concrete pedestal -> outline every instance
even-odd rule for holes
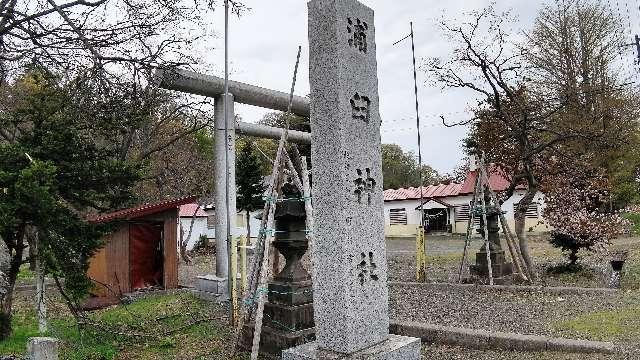
[[[28,340],[27,348],[26,359],[33,360],[58,360],[58,352],[59,340],[55,338],[45,337],[35,337]]]
[[[282,352],[282,360],[381,360],[395,360],[416,359],[420,359],[421,343],[420,339],[396,335],[389,335],[388,339],[372,346],[351,354],[347,354],[330,351],[318,348],[317,342],[305,344]]]
[[[228,279],[215,276],[216,275],[203,275],[196,277],[196,284],[194,294],[199,297],[206,300],[223,301],[229,301],[228,290]]]

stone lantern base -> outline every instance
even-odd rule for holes
[[[507,262],[505,255],[505,251],[491,246],[490,256],[491,260],[492,276],[495,284],[505,284],[511,281],[511,276],[513,273],[513,268],[512,263]],[[472,276],[488,280],[489,276],[488,271],[487,255],[486,248],[483,246],[476,254],[476,264],[470,266],[470,272]]]
[[[295,347],[315,340],[311,280],[297,283],[290,283],[275,281],[268,285],[269,289],[269,302],[265,303],[261,336],[260,353],[278,356],[283,349]],[[241,347],[245,349],[251,349],[255,324],[251,322],[243,326]]]

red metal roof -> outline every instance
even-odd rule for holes
[[[104,223],[118,219],[133,219],[149,215],[171,209],[174,209],[182,205],[192,203],[197,197],[186,197],[177,199],[167,200],[161,202],[148,204],[143,204],[136,207],[128,208],[105,214],[101,214],[90,217],[88,221],[92,223]]]
[[[422,198],[434,198],[455,196],[459,195],[462,184],[452,182],[448,184],[443,184],[431,185],[422,187]],[[413,199],[421,199],[420,187],[415,188],[410,186],[410,188],[390,189],[384,191],[384,201],[404,200]]]
[[[191,204],[187,204],[180,206],[179,212],[179,216],[182,217],[193,217],[195,212],[195,217],[206,217],[209,215],[204,211],[202,206],[196,203],[189,203]]]
[[[424,200],[463,195],[472,194],[477,176],[477,171],[469,171],[463,184],[454,183],[433,185],[422,187]],[[502,168],[492,165],[489,170],[489,183],[492,190],[498,192],[506,190],[510,184],[510,178]],[[384,191],[384,201],[411,200],[420,199],[420,188],[409,187],[411,188],[389,189]],[[526,185],[518,185],[516,189],[526,189]]]
[[[493,165],[489,167],[489,184],[491,189],[496,192],[500,192],[505,190],[509,187],[511,180],[509,175],[500,167]],[[473,193],[476,180],[478,174],[477,171],[469,171],[461,189],[460,194],[469,194]],[[525,184],[521,184],[516,187],[516,189],[526,189]]]

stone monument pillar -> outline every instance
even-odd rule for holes
[[[485,226],[481,213],[479,216],[481,227],[480,232],[484,235],[485,227],[488,232],[489,245],[492,268],[492,275],[496,284],[503,284],[508,281],[507,277],[513,273],[512,264],[506,261],[505,252],[502,248],[500,243],[498,219],[500,214],[500,209],[492,204],[486,207],[487,226]],[[476,265],[471,265],[470,269],[470,273],[477,277],[488,279],[488,268],[486,244],[484,244],[476,255]]]
[[[312,151],[314,224],[314,245],[312,249],[314,310],[317,341],[284,351],[282,360],[307,359],[420,359],[420,339],[389,335],[387,268],[384,232],[380,126],[375,35],[373,11],[355,0],[313,0],[308,3],[309,21]]]

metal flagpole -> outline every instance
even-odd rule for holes
[[[411,39],[412,60],[413,68],[414,89],[415,101],[416,123],[417,136],[418,154],[418,161],[420,182],[419,186],[420,198],[420,224],[418,231],[424,233],[425,228],[424,217],[424,199],[423,188],[424,182],[421,151],[421,136],[420,125],[419,106],[416,65],[415,48],[413,25],[410,21],[410,34],[406,36],[402,39],[394,43],[393,46],[409,38]],[[426,279],[426,261],[423,269],[419,269],[418,274],[422,273],[420,277],[425,281]],[[424,241],[424,254],[426,257],[426,241]]]
[[[229,82],[228,59],[228,41],[229,19],[228,15],[229,9],[229,0],[225,0],[224,4],[225,8],[225,17],[224,54],[224,70],[225,74],[224,83],[224,94],[223,105],[224,109],[225,139],[225,185],[225,198],[227,245],[229,261],[228,276],[228,293],[230,297],[230,320],[232,325],[236,322],[235,306],[232,305],[238,300],[234,299],[235,293],[233,286],[237,270],[232,268],[232,252],[236,250],[233,245],[233,237],[231,233],[231,221],[229,191],[230,184],[229,151],[229,129],[228,108]]]

